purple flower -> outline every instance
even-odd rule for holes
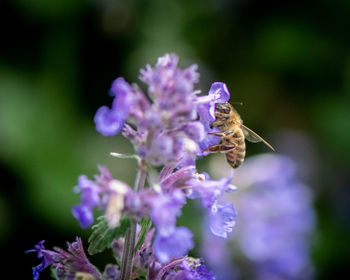
[[[233,175],[231,172],[231,176],[217,181],[213,180],[210,180],[208,174],[201,174],[197,175],[197,178],[192,179],[187,182],[192,188],[193,192],[191,196],[193,198],[201,197],[203,206],[210,209],[215,203],[220,196],[226,191],[235,190],[235,187],[230,184]]]
[[[181,258],[174,259],[160,267],[155,271],[151,271],[156,275],[149,275],[149,280],[158,280],[162,279],[167,280],[217,280],[212,271],[208,270],[204,264],[202,264],[201,260],[196,259],[188,257],[183,257]]]
[[[145,246],[137,252],[136,260],[140,266],[149,265],[149,280],[153,279],[152,270],[157,275],[155,279],[215,279],[212,272],[200,263],[191,264],[188,258],[182,257],[193,247],[192,234],[186,227],[176,227],[176,219],[186,201],[186,197],[192,198],[201,197],[203,205],[211,210],[211,228],[215,234],[224,237],[232,230],[236,214],[231,204],[219,205],[217,200],[224,192],[235,189],[229,184],[233,176],[216,181],[203,174],[196,174],[195,163],[197,157],[202,156],[201,150],[220,141],[220,137],[208,135],[209,132],[218,131],[210,125],[215,119],[215,104],[228,102],[230,94],[225,84],[220,82],[213,83],[207,95],[198,96],[199,91],[194,89],[199,80],[196,64],[183,69],[178,67],[179,58],[174,54],[166,54],[158,59],[154,68],[149,65],[140,71],[140,80],[144,82],[147,88],[145,93],[136,85],[132,86],[122,78],[118,78],[112,83],[111,91],[113,99],[111,107],[103,106],[97,110],[95,117],[96,130],[106,137],[121,133],[133,143],[138,159],[147,166],[148,171],[150,166],[164,167],[158,176],[148,176],[150,187],[133,192],[127,184],[113,178],[106,168],[100,167],[101,174],[90,180],[84,175],[80,176],[75,191],[81,193],[81,204],[73,207],[73,214],[84,228],[93,223],[93,211],[96,207],[103,210],[110,227],[118,227],[121,216],[125,213],[135,221],[143,217],[151,217],[157,233],[152,246]],[[116,278],[118,273],[111,266],[111,273],[105,271],[105,278]]]
[[[103,276],[103,280],[118,280],[120,276],[120,272],[117,266],[116,265],[108,264],[105,268],[105,269],[102,276]]]
[[[86,273],[100,279],[101,276],[98,270],[90,263],[85,254],[83,247],[82,242],[80,238],[76,238],[76,241],[72,243],[67,243],[68,252],[59,248],[54,248],[55,251],[45,249],[44,245],[44,241],[41,241],[36,245],[34,250],[29,250],[26,252],[31,252],[36,251],[38,258],[42,258],[43,262],[39,265],[33,268],[33,280],[39,279],[40,274],[43,269],[49,266],[53,266],[56,270],[56,276],[61,280],[70,279],[74,279],[76,273]]]
[[[197,267],[192,269],[190,268],[184,269],[177,271],[173,271],[169,273],[170,274],[165,277],[166,280],[216,280],[216,277],[215,277],[213,272],[207,269],[205,266],[201,264]]]
[[[216,82],[212,84],[212,85],[207,96],[200,96],[198,99],[198,113],[200,117],[200,121],[203,125],[206,133],[214,132],[218,132],[220,130],[211,127],[211,123],[216,120],[215,111],[215,104],[220,103],[226,103],[230,98],[230,94],[227,87],[225,83],[220,82]],[[219,137],[211,135],[207,135],[199,144],[202,151],[212,145],[216,144],[220,141]]]
[[[235,199],[235,205],[239,213],[237,220],[239,224],[232,239],[239,254],[243,254],[253,269],[257,279],[311,279],[313,268],[311,264],[309,238],[313,232],[315,219],[312,204],[312,198],[308,187],[303,184],[297,176],[297,167],[291,159],[285,156],[266,154],[247,159],[244,165],[235,173],[234,182],[240,187],[238,195]],[[214,165],[220,175],[222,167]],[[228,252],[224,254],[231,254],[231,249],[226,247]],[[245,276],[243,268],[240,272]],[[233,198],[226,197],[227,201]]]
[[[193,241],[192,239],[193,235],[187,228],[183,227],[176,227],[170,235],[163,236],[158,233],[154,241],[153,246],[154,253],[158,260],[163,263],[169,262],[173,258],[180,257],[186,254],[189,250],[193,248]]]
[[[236,211],[231,203],[228,203],[224,205],[216,205],[215,207],[215,211],[212,210],[210,214],[210,228],[213,234],[225,238],[227,238],[227,233],[231,232],[235,223],[235,219],[237,215]]]
[[[185,97],[194,90],[194,84],[198,82],[199,78],[199,75],[196,70],[198,66],[193,65],[183,70],[178,68],[178,64],[179,58],[174,54],[167,54],[157,59],[158,60],[154,69],[148,64],[145,69],[140,70],[140,79],[147,84],[150,97],[161,105],[167,107],[170,102],[163,102],[165,97],[167,97],[173,100],[179,99],[179,95],[183,95]]]
[[[167,165],[169,166],[165,166],[159,176],[160,185],[163,191],[168,192],[185,188],[187,188],[188,184],[186,183],[191,179],[196,177],[195,172],[195,166],[187,166],[180,169],[172,173],[170,172],[174,170],[174,165]]]
[[[133,105],[134,100],[133,91],[130,85],[122,78],[118,78],[113,82],[112,86],[111,91],[115,98],[114,99],[111,110],[106,106],[99,108],[95,116],[95,120],[96,128],[98,132],[105,136],[112,136],[120,132],[126,120]]]
[[[77,206],[73,206],[72,211],[73,216],[78,220],[81,226],[81,227],[85,228],[89,226],[93,223],[94,219],[93,213],[93,209],[89,207],[82,205],[75,205]]]
[[[92,224],[94,219],[93,214],[93,209],[97,207],[104,210],[108,222],[111,227],[118,227],[124,206],[125,202],[124,202],[126,194],[130,191],[130,187],[126,184],[118,180],[114,179],[106,167],[99,166],[100,175],[95,175],[95,181],[90,180],[84,175],[79,176],[78,181],[78,186],[74,187],[75,192],[81,193],[81,204],[77,205],[72,208],[72,214],[80,223],[83,228],[87,227]]]
[[[42,263],[35,267],[33,267],[33,280],[35,280],[39,279],[40,274],[42,270],[56,262],[59,262],[62,258],[62,257],[59,253],[45,249],[44,244],[44,239],[34,246],[35,249],[29,250],[25,252],[27,253],[32,252],[36,252],[38,258],[43,259]]]
[[[214,235],[208,231],[208,227],[205,222],[202,228],[203,228],[203,239],[201,243],[201,255],[205,257],[206,262],[210,267],[214,269],[215,274],[220,280],[224,280],[241,279],[237,275],[237,270],[234,264],[231,259],[234,253],[232,253],[233,249],[228,246],[226,239]]]
[[[158,233],[163,236],[167,236],[173,233],[175,229],[176,223],[176,219],[179,214],[180,210],[186,201],[185,194],[180,190],[178,190],[168,195],[162,194],[164,195],[159,195],[155,197],[151,201],[151,216],[152,220],[157,227]]]
[[[118,78],[113,82],[111,91],[114,97],[111,109],[103,105],[97,112],[95,118],[96,127],[99,132],[106,136],[114,135],[123,130],[123,135],[131,140],[139,156],[149,164],[155,166],[161,166],[173,162],[178,162],[178,167],[193,165],[197,156],[201,156],[201,151],[210,145],[218,143],[219,137],[205,134],[218,130],[210,128],[210,124],[215,118],[215,104],[228,102],[230,95],[224,83],[217,82],[212,85],[208,95],[198,96],[194,86],[199,80],[196,64],[184,69],[178,67],[178,57],[174,54],[167,54],[157,60],[155,67],[148,66],[140,71],[140,80],[147,84],[147,95],[136,86],[132,87],[122,78]],[[128,125],[129,121],[134,125],[135,129]]]

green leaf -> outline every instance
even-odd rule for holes
[[[145,272],[141,272],[136,276],[137,277],[133,279],[135,280],[146,280],[147,278],[147,271]]]
[[[117,239],[125,234],[127,230],[130,226],[130,219],[124,215],[120,222],[120,226],[115,228],[110,228],[104,216],[97,217],[98,223],[91,227],[93,231],[88,240],[90,244],[88,250],[89,254],[91,255],[102,252],[107,248],[110,248],[111,243],[113,239]]]
[[[58,280],[59,280],[59,279],[56,273],[55,268],[51,266],[50,271],[50,275],[53,279]]]
[[[140,231],[137,243],[135,247],[135,251],[140,249],[142,245],[144,242],[146,235],[150,228],[152,223],[150,218],[142,218],[141,222],[140,223],[141,227],[141,231]]]

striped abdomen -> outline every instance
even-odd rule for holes
[[[240,128],[236,127],[234,131],[226,136],[224,136],[222,140],[222,144],[225,146],[233,146],[235,147],[231,149],[225,153],[228,162],[233,168],[237,168],[238,167],[243,163],[245,156],[246,151],[244,135],[242,130]]]

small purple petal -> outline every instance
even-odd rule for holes
[[[120,272],[117,266],[116,265],[108,264],[105,268],[103,275],[103,279],[106,280],[118,280],[120,276]]]
[[[93,223],[94,218],[93,216],[92,209],[89,207],[88,207],[81,205],[77,205],[72,208],[72,213],[74,217],[78,220],[83,228],[85,228],[89,226]]]
[[[198,141],[196,142],[202,141],[205,136],[205,132],[204,127],[201,122],[193,122],[186,124],[183,128],[184,132],[188,135],[187,136],[193,140]]]
[[[118,134],[121,130],[126,119],[116,114],[110,109],[106,106],[101,106],[98,110],[95,115],[94,119],[96,126],[97,131],[103,135],[106,136],[112,136]]]
[[[179,189],[184,186],[186,182],[192,178],[193,178],[195,171],[195,166],[187,166],[180,169],[175,172],[170,174],[163,178],[159,178],[161,179],[160,184],[163,190],[169,191],[172,190]]]
[[[157,227],[158,233],[164,236],[172,234],[175,228],[176,223],[176,219],[179,213],[181,208],[185,203],[185,195],[181,190],[177,190],[170,195],[160,195],[154,198],[151,203],[151,216],[154,223]]]
[[[228,89],[226,84],[222,82],[214,82],[211,86],[210,90],[209,91],[209,95],[213,96],[214,101],[215,99],[215,104],[218,103],[227,103],[230,98],[230,93]]]
[[[233,176],[233,172],[229,177],[216,181],[217,180],[210,180],[208,176],[202,176],[206,174],[200,174],[197,178],[189,180],[187,183],[192,186],[193,192],[190,198],[194,198],[201,197],[202,199],[202,205],[207,208],[211,209],[211,208],[223,192],[232,190],[234,189],[230,184]]]
[[[40,274],[42,270],[51,265],[61,260],[62,256],[58,253],[50,250],[46,250],[44,246],[44,239],[34,246],[35,249],[29,250],[25,252],[27,253],[36,251],[37,255],[38,258],[43,258],[43,259],[42,263],[32,269],[33,275],[33,280],[35,280],[39,279]]]
[[[182,71],[182,74],[186,80],[187,79],[189,82],[194,83],[198,83],[199,81],[199,73],[197,71],[198,67],[195,63],[194,65],[192,65]]]
[[[172,69],[176,69],[176,68],[178,64],[179,59],[176,55],[172,53],[173,54],[166,54],[163,56],[158,58],[157,62],[156,67],[168,68]]]
[[[169,262],[172,258],[179,257],[187,254],[189,250],[193,248],[193,235],[187,228],[183,227],[177,227],[171,235],[165,237],[158,234],[157,235],[153,244],[153,249],[156,256],[159,261],[163,263]]]
[[[203,265],[198,266],[195,270],[195,271],[197,278],[194,279],[205,280],[216,280],[216,278],[213,272],[209,270],[208,269],[205,265],[201,264]]]
[[[173,155],[173,138],[167,135],[155,135],[153,138],[152,144],[150,148],[149,149],[145,149],[145,154],[146,160],[152,164],[152,165],[157,166],[163,165],[165,164],[172,159]]]
[[[211,211],[210,218],[210,228],[213,234],[225,238],[227,238],[227,233],[231,232],[235,223],[235,219],[237,215],[236,211],[231,203],[228,203],[223,206],[219,205],[215,205],[215,212]]]
[[[41,271],[45,268],[44,263],[42,263],[37,266],[32,268],[33,278],[33,280],[38,280],[40,275]]]
[[[230,97],[230,94],[227,87],[225,83],[220,82],[216,82],[211,85],[208,95],[198,97],[198,103],[197,108],[198,114],[200,118],[200,121],[203,125],[206,133],[218,132],[219,129],[211,127],[211,123],[216,120],[215,111],[215,104],[220,103],[227,103]],[[220,137],[213,136],[209,135],[202,140],[199,144],[200,148],[203,150],[211,146],[219,143]]]
[[[200,121],[203,125],[205,130],[208,131],[210,130],[211,123],[215,120],[215,105],[214,100],[209,99],[208,102],[203,103],[199,103],[197,109],[200,119]],[[203,97],[199,97],[200,100]],[[209,96],[204,96],[207,97]]]
[[[124,78],[120,77],[116,79],[115,79],[112,84],[111,87],[111,91],[114,96],[120,99],[118,100],[124,104],[128,104],[129,106],[132,102],[131,99],[132,99],[130,95],[132,95],[133,90],[129,83],[126,82]]]
[[[113,104],[111,110],[106,106],[100,107],[96,113],[94,120],[95,120],[96,128],[98,132],[105,136],[112,136],[118,134],[121,130],[130,112],[134,106],[135,101],[135,95],[131,86],[122,78],[117,78],[112,84],[111,91],[114,96]]]

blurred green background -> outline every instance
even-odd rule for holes
[[[90,177],[97,172],[96,164],[108,165],[115,177],[132,184],[136,163],[109,158],[109,152],[132,152],[132,147],[121,137],[104,138],[95,131],[93,117],[98,107],[111,102],[108,92],[111,82],[120,75],[130,82],[137,82],[138,70],[147,63],[154,64],[157,57],[172,51],[180,56],[182,67],[197,62],[201,76],[200,89],[206,93],[213,81],[226,81],[231,93],[231,101],[241,101],[245,104],[238,109],[245,123],[288,154],[296,157],[306,151],[312,155],[303,166],[312,175],[306,180],[315,193],[315,206],[318,216],[313,251],[317,279],[329,279],[346,272],[350,259],[350,190],[349,185],[350,141],[350,2],[346,0],[295,1],[221,0],[182,0],[178,1],[146,0],[123,1],[111,0],[86,1],[80,0],[14,0],[0,2],[1,43],[0,48],[0,166],[1,178],[0,201],[0,243],[7,269],[19,279],[31,279],[31,268],[39,261],[23,253],[44,238],[49,248],[55,245],[64,246],[65,241],[73,241],[76,235],[82,235],[85,242],[90,230],[82,231],[71,215],[71,206],[79,202],[79,196],[72,193],[72,187],[76,184],[78,175],[86,174]],[[301,135],[308,140],[309,146],[303,146],[291,136],[284,146],[279,146],[280,135]],[[248,145],[248,156],[267,150],[261,145]]]

